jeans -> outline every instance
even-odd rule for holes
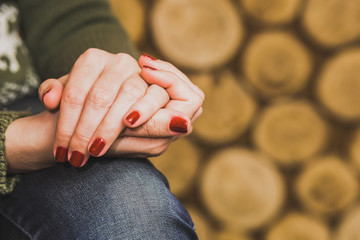
[[[198,239],[194,230],[194,225],[188,213],[170,191],[166,178],[146,159],[96,159],[90,158],[88,163],[80,169],[73,168],[68,163],[60,164],[44,170],[21,175],[21,180],[12,193],[0,199],[0,239],[8,240],[29,239],[63,240],[82,239],[88,240],[119,239],[182,239]],[[25,110],[31,108],[33,113],[39,113],[45,109],[35,94],[24,98],[8,106],[8,110]]]
[[[79,169],[71,167],[68,163],[60,164],[47,169],[22,175],[21,180],[13,192],[0,200],[0,212],[3,222],[8,222],[23,237],[18,239],[42,239],[51,240],[92,239],[96,240],[107,239],[197,239],[191,219],[187,212],[177,199],[170,193],[166,178],[146,159],[91,159],[84,167]],[[3,234],[10,234],[11,227],[3,230]],[[2,239],[15,239],[8,236],[2,236]]]

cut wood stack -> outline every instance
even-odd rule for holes
[[[324,105],[327,108],[336,116],[340,119],[347,121],[360,121],[360,91],[359,93],[360,85],[360,48],[353,48],[342,52],[327,61],[319,76],[317,90],[318,98]]]
[[[209,69],[223,65],[235,56],[242,41],[244,32],[239,16],[231,1],[227,0],[159,0],[155,2],[153,10],[151,14],[151,24],[153,36],[156,45],[166,58],[178,65],[188,68],[200,70]]]
[[[342,221],[339,226],[336,232],[335,240],[355,240],[360,239],[359,222],[360,224],[360,206],[356,206],[349,209],[343,217]]]
[[[352,163],[357,170],[359,174],[360,172],[360,128],[358,129],[357,129],[353,137],[352,142],[350,146],[350,156]]]
[[[208,210],[229,229],[240,230],[247,230],[259,227],[267,223],[274,218],[282,206],[284,198],[284,183],[277,169],[263,156],[259,154],[245,149],[237,148],[230,148],[217,153],[212,157],[203,172],[201,178],[201,184],[200,189],[203,201]]]
[[[261,33],[255,36],[245,50],[243,61],[242,60],[244,72],[247,78],[260,94],[261,97],[269,98],[272,97],[286,95],[290,95],[298,92],[304,88],[308,80],[312,66],[312,61],[309,53],[305,46],[293,36],[285,32],[277,32],[269,32]]]
[[[157,157],[151,159],[152,163],[163,173],[165,174],[168,179],[172,192],[177,196],[181,196],[191,189],[193,181],[199,165],[200,161],[200,155],[198,151],[190,141],[184,138],[182,138],[171,144],[169,148],[161,155]],[[176,164],[173,164],[175,160]]]
[[[288,214],[280,221],[273,226],[267,234],[265,239],[268,240],[330,240],[330,232],[328,228],[325,224],[318,221],[302,214],[293,212]]]
[[[236,76],[229,71],[223,71],[219,76],[209,75],[201,75],[190,77],[204,92],[206,97],[203,107],[204,111],[202,115],[195,124],[194,129],[194,134],[206,142],[213,144],[223,144],[232,141],[240,136],[248,127],[254,115],[257,105],[252,96],[247,93],[236,78]]]
[[[218,240],[250,240],[252,239],[242,233],[241,233],[234,231],[225,231],[220,233],[219,233],[215,235],[215,239]]]
[[[287,165],[291,165],[309,160],[308,158],[319,152],[323,148],[326,143],[328,133],[326,124],[322,118],[317,113],[309,102],[305,101],[287,101],[272,105],[265,109],[258,120],[253,133],[253,138],[256,146],[276,159],[282,164]]]
[[[256,19],[268,24],[280,24],[287,23],[293,20],[296,15],[299,11],[300,6],[302,1],[298,0],[269,0],[265,1],[261,0],[240,0],[245,9],[247,13]]]
[[[195,122],[193,135],[174,142],[164,154],[151,161],[167,176],[172,191],[186,204],[191,204],[189,210],[195,222],[200,239],[209,240],[331,240],[350,240],[359,239],[360,201],[358,193],[360,177],[360,0],[140,0],[109,0],[115,13],[142,51],[174,64],[206,93],[202,116]]]
[[[309,35],[318,43],[325,47],[336,47],[351,42],[360,38],[360,28],[358,27],[360,24],[360,1],[356,0],[329,0],[331,1],[323,0],[312,0],[306,1],[306,5],[303,16],[302,21],[303,26]]]
[[[195,230],[197,234],[199,239],[210,240],[218,240],[214,238],[214,230],[211,228],[209,223],[201,213],[194,207],[189,205],[185,205],[187,210],[189,213],[195,225]]]
[[[306,167],[306,169],[302,172],[297,180],[295,188],[300,201],[304,207],[315,214],[324,215],[332,215],[338,213],[354,201],[358,195],[359,185],[354,173],[344,162],[344,160],[334,156],[326,156],[313,159]]]

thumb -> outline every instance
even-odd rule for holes
[[[62,94],[64,85],[67,79],[68,75],[66,75],[58,79],[49,79],[45,81],[41,84],[39,88],[38,93],[40,99],[48,110],[53,111],[57,109],[59,107]]]

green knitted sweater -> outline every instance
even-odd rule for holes
[[[6,174],[5,141],[5,132],[9,124],[17,118],[26,116],[31,113],[6,111],[6,105],[11,103],[26,95],[35,94],[39,83],[48,78],[57,78],[68,73],[78,56],[89,48],[99,48],[113,53],[126,52],[137,58],[138,53],[116,19],[112,14],[107,0],[14,0],[0,0],[0,196],[12,191],[19,177]]]

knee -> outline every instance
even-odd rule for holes
[[[67,222],[65,231],[78,235],[78,239],[90,239],[90,238],[103,239],[196,239],[193,224],[187,212],[181,204],[173,195],[169,190],[165,177],[154,168],[150,163],[145,160],[123,160],[113,163],[100,166],[101,173],[97,172],[81,184],[81,188],[72,193],[72,197],[68,199],[66,204],[62,203],[61,216],[62,222]],[[67,196],[71,193],[67,191]],[[69,227],[73,229],[69,232]]]
[[[103,216],[92,216],[92,218],[101,221],[107,220],[107,227],[112,226],[111,233],[120,239],[197,239],[194,230],[194,226],[189,215],[180,202],[174,196],[169,189],[167,181],[163,175],[159,172],[149,163],[141,163],[139,164],[131,163],[131,167],[128,166],[126,171],[121,170],[120,176],[110,180],[106,185],[102,193],[102,201],[95,203],[98,208],[95,212],[103,213]]]

